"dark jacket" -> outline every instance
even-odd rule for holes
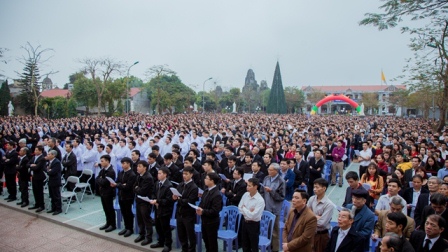
[[[415,230],[411,235],[410,241],[415,251],[416,252],[420,252],[424,251],[423,248],[425,237],[426,235],[424,231],[419,230]],[[432,247],[429,251],[430,252],[440,252],[445,250],[448,246],[448,242],[446,241],[441,237],[439,237],[439,238]]]
[[[136,179],[136,175],[132,169],[131,168],[128,172],[124,172],[124,170],[120,171],[116,180],[117,184],[119,200],[133,200],[135,196],[133,189]]]
[[[220,221],[219,214],[219,213],[222,209],[223,205],[222,198],[221,194],[218,188],[218,185],[211,190],[212,191],[206,190],[205,190],[203,196],[202,194],[202,199],[199,205],[199,207],[203,209],[201,217],[202,223],[202,225],[210,223],[215,223]]]
[[[14,149],[11,151],[6,153],[5,156],[5,161],[3,161],[4,171],[5,174],[14,174],[18,171],[16,171],[16,167],[19,162],[19,160],[18,153]]]
[[[419,197],[417,203],[414,213],[415,226],[416,228],[422,225],[422,222],[421,217],[425,206],[429,205],[429,197],[430,197],[429,193],[421,193]]]
[[[149,204],[149,202],[147,202],[137,197],[139,196],[143,197],[147,197],[152,200],[154,189],[154,181],[150,173],[146,171],[143,175],[137,174],[136,177],[137,175],[136,181],[134,185],[134,192],[136,195],[136,203],[139,204]]]
[[[321,177],[324,169],[325,163],[325,162],[322,158],[317,161],[316,162],[315,157],[311,157],[309,161],[309,166],[313,168],[311,169],[310,167],[310,180],[309,178],[310,183],[314,181],[316,179]],[[319,169],[320,168],[319,172],[317,169]]]
[[[47,168],[46,170],[47,174],[49,177],[48,182],[48,186],[53,187],[61,186],[61,165],[60,161],[56,158],[54,158],[51,162],[51,164],[47,164]]]
[[[182,174],[180,172],[178,167],[173,163],[169,166],[170,167],[164,166],[165,167],[170,171],[170,176],[169,174],[168,179],[177,183],[180,183],[182,180]]]
[[[226,187],[225,195],[227,198],[227,205],[239,206],[238,205],[242,197],[247,190],[246,188],[247,186],[246,182],[242,179],[241,179],[234,185],[234,180],[227,184],[227,189]]]
[[[407,203],[408,204],[412,204],[413,200],[413,188],[408,188],[406,189],[405,189],[402,196],[403,198]],[[429,193],[429,191],[425,188],[422,187],[421,189],[421,193],[420,195],[425,193]],[[407,213],[409,217],[411,213],[411,209],[410,210],[409,208]]]
[[[171,216],[173,209],[174,201],[172,197],[172,191],[169,189],[173,187],[173,186],[171,182],[167,178],[161,186],[159,189],[159,183],[158,181],[155,185],[154,193],[155,191],[155,199],[157,200],[158,206],[156,206],[156,215],[159,216]]]
[[[178,198],[177,202],[178,202],[177,208],[176,217],[195,217],[196,213],[195,209],[189,206],[188,203],[195,205],[198,200],[198,188],[194,181],[191,181],[191,182],[185,185],[185,182],[180,183],[177,189],[182,196],[182,197]]]
[[[30,158],[32,159],[28,162],[27,166],[30,170],[30,174],[31,172],[33,173],[32,178],[33,176],[33,180],[42,180],[42,181],[46,179],[46,177],[44,173],[44,171],[46,168],[46,162],[45,157],[42,153],[36,160],[36,157]],[[32,167],[31,166],[32,164],[36,164],[36,166]]]
[[[302,159],[300,163],[296,164],[296,165],[293,171],[294,171],[295,175],[294,188],[298,188],[304,181],[305,185],[308,182],[310,174],[309,166],[308,162]]]
[[[77,172],[77,159],[76,154],[72,151],[68,157],[67,159],[68,152],[66,155],[65,155],[61,163],[64,168],[64,174],[65,178],[68,178],[70,176],[76,176]]]
[[[148,170],[152,177],[155,183],[157,180],[158,168],[159,170],[161,166],[156,162],[155,162],[151,165],[150,163]],[[136,175],[139,175],[137,174],[139,173],[135,172]]]
[[[28,167],[27,167],[29,160],[27,156],[26,155],[21,159],[21,161],[19,157],[19,162],[16,169],[19,174],[19,179],[22,181],[27,182],[25,181],[30,181],[30,176],[28,171]]]
[[[111,164],[108,168],[102,168],[99,173],[98,176],[95,181],[99,186],[99,192],[101,197],[105,197],[107,196],[111,197],[115,196],[115,190],[114,188],[110,186],[110,181],[105,177],[109,177],[115,181],[116,177],[115,172]]]
[[[424,223],[425,223],[428,216],[434,214],[435,214],[435,212],[431,205],[427,205],[423,210],[421,217],[421,221],[422,225],[420,226],[420,230],[424,230]],[[441,235],[444,239],[448,240],[448,229],[446,226],[445,228]],[[448,220],[448,212],[446,209],[440,216],[444,218],[446,220]]]
[[[325,250],[325,252],[363,252],[364,250],[363,243],[364,238],[357,233],[353,226],[352,226],[349,231],[340,244],[340,245],[337,250],[335,250],[337,242],[339,227],[336,227],[332,229],[330,239],[327,246]]]

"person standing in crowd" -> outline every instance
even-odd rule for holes
[[[438,252],[446,250],[448,247],[448,241],[444,240],[441,234],[447,227],[447,223],[445,219],[439,215],[433,214],[427,217],[425,224],[423,222],[424,227],[424,231],[420,230],[414,231],[411,235],[410,241],[415,251],[416,252]]]
[[[225,195],[227,198],[227,205],[239,206],[238,205],[242,197],[246,192],[246,187],[247,187],[246,183],[243,179],[242,177],[244,173],[243,169],[241,168],[236,168],[233,172],[233,180],[232,180],[228,183],[227,184],[227,188],[223,188],[221,189],[221,193]]]
[[[174,203],[172,190],[170,190],[173,186],[169,180],[167,179],[170,173],[167,167],[162,167],[158,172],[158,181],[155,188],[155,199],[150,201],[151,205],[156,208],[155,211],[155,224],[157,233],[159,238],[157,243],[149,245],[152,248],[163,248],[162,252],[167,252],[171,251],[172,241],[172,236],[171,232],[170,219],[173,211],[173,207]]]
[[[359,165],[360,163],[359,170],[359,177],[360,177],[364,174],[367,169],[368,165],[369,165],[372,158],[372,153],[368,148],[368,143],[366,142],[362,142],[362,149],[360,152],[360,156],[358,157]]]
[[[286,188],[285,191],[285,200],[290,201],[291,201],[294,191],[295,173],[290,169],[289,168],[289,163],[288,165],[289,160],[283,158],[280,162],[280,167],[281,167],[279,175],[284,179]]]
[[[45,158],[48,162],[46,172],[48,176],[48,185],[49,195],[51,199],[51,209],[46,213],[51,213],[56,216],[62,212],[61,188],[61,165],[60,161],[56,157],[57,153],[54,149],[50,150]]]
[[[280,172],[280,168],[279,164],[275,163],[271,163],[268,169],[268,176],[266,176],[263,182],[264,186],[262,192],[265,202],[265,207],[267,211],[272,212],[276,217],[272,237],[272,251],[279,251],[280,244],[279,243],[279,227],[280,213],[285,197],[286,188],[285,187],[285,182],[279,174]]]
[[[441,186],[443,181],[440,178],[433,176],[428,179],[428,185],[429,193],[421,193],[419,197],[418,196],[417,204],[415,209],[414,218],[416,223],[416,227],[418,227],[424,224],[424,223],[421,219],[423,212],[424,208],[430,204],[430,197],[439,191],[440,187]]]
[[[69,176],[76,176],[77,174],[77,157],[75,153],[73,151],[73,144],[71,143],[66,143],[65,146],[66,153],[61,161],[63,168],[63,172],[65,180],[67,180]],[[70,182],[67,186],[68,191],[73,191],[74,187],[75,186],[71,183]]]
[[[110,164],[110,155],[103,155],[100,160],[101,170],[97,178],[96,182],[99,188],[99,193],[101,197],[101,201],[102,205],[106,218],[106,224],[99,229],[101,230],[105,230],[105,232],[110,232],[116,229],[116,218],[115,211],[113,205],[113,199],[115,195],[115,189],[111,186],[111,182],[105,177],[108,177],[115,181],[116,178],[115,173],[113,168]]]
[[[214,252],[218,251],[218,246],[217,237],[219,226],[220,221],[219,217],[219,213],[222,209],[223,205],[222,201],[222,197],[218,188],[217,184],[220,180],[219,175],[213,172],[208,172],[205,177],[204,182],[207,189],[205,190],[198,208],[196,209],[196,213],[200,216],[202,221],[201,230],[205,246],[207,252]]]
[[[21,193],[21,201],[16,204],[19,205],[23,208],[29,205],[29,198],[28,189],[30,178],[30,173],[29,175],[27,164],[28,166],[29,159],[27,156],[28,148],[26,147],[22,147],[19,151],[18,155],[19,157],[19,162],[17,165],[17,169],[19,181],[19,190]]]
[[[330,239],[326,247],[325,252],[343,252],[347,251],[358,252],[364,252],[363,239],[356,231],[353,226],[354,219],[354,215],[349,209],[343,208],[338,215],[338,226],[334,227],[331,231]]]
[[[338,140],[337,142],[337,146],[333,148],[331,155],[333,160],[332,165],[331,186],[336,185],[336,174],[339,174],[339,187],[342,187],[344,166],[343,158],[345,154],[345,148],[341,147],[343,146],[343,142],[342,140]]]
[[[258,193],[259,181],[257,178],[249,178],[247,185],[247,192],[243,196],[238,206],[239,211],[243,217],[241,224],[242,242],[243,252],[258,252],[258,248],[260,231],[260,222],[263,212],[265,208],[265,203],[263,197]]]
[[[307,206],[307,202],[309,198],[308,194],[303,190],[296,189],[293,195],[292,202],[292,208],[293,210],[289,212],[287,217],[285,221],[285,226],[283,231],[283,235],[282,248],[284,252],[291,252],[295,251],[312,252],[313,250],[314,238],[317,227],[317,219],[314,213]]]
[[[5,154],[2,158],[2,164],[0,164],[4,167],[4,171],[5,181],[8,193],[9,194],[7,198],[6,197],[7,202],[11,202],[16,200],[17,199],[17,195],[16,176],[17,172],[16,167],[19,162],[19,158],[18,154],[15,149],[16,143],[12,141],[10,141],[6,143],[6,150],[7,150]]]
[[[32,180],[32,187],[35,204],[27,209],[32,210],[36,210],[36,212],[40,212],[45,209],[44,202],[44,181],[46,177],[44,173],[46,162],[45,158],[43,154],[45,147],[37,145],[35,149],[34,156],[29,162],[27,166],[31,170]]]
[[[124,169],[118,173],[118,176],[115,184],[111,183],[111,187],[116,187],[118,190],[118,200],[120,207],[121,213],[123,217],[124,223],[125,228],[118,233],[118,235],[123,235],[124,237],[128,237],[132,235],[134,230],[133,225],[134,215],[132,212],[132,204],[133,206],[135,196],[133,190],[133,186],[136,180],[136,175],[131,168],[132,159],[126,157],[121,160],[122,169]]]
[[[153,228],[152,223],[153,221],[150,216],[151,206],[149,202],[142,199],[146,197],[150,199],[153,195],[154,185],[154,181],[150,173],[147,171],[149,166],[146,161],[139,161],[137,167],[137,171],[138,173],[136,181],[134,185],[134,191],[136,195],[136,203],[137,221],[139,228],[139,236],[133,241],[136,243],[141,242],[141,245],[144,246],[152,243]]]
[[[334,204],[325,194],[328,187],[328,181],[322,178],[319,178],[314,181],[314,191],[315,195],[311,196],[307,203],[308,208],[314,213],[317,219],[317,228],[316,233],[314,239],[314,244],[313,248],[315,252],[323,252],[329,240],[329,231],[331,227],[330,223],[333,213],[334,208]]]
[[[187,204],[195,204],[198,200],[198,187],[194,182],[192,178],[195,170],[190,166],[185,166],[182,173],[183,175],[183,182],[178,185],[177,189],[182,196],[180,197],[173,194],[173,200],[177,201],[177,205],[176,218],[178,235],[180,241],[183,252],[192,252],[196,251],[196,238],[194,228],[196,221],[196,214],[194,209]]]
[[[308,195],[312,196],[313,194],[313,190],[314,180],[322,177],[323,170],[324,168],[325,162],[323,159],[323,151],[320,149],[318,149],[314,151],[314,156],[310,158],[308,162],[310,166],[310,178],[307,186],[308,188]]]

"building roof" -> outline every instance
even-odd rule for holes
[[[316,90],[327,93],[333,92],[334,93],[356,92],[371,92],[390,91],[394,91],[397,89],[406,89],[406,85],[349,85],[347,86],[306,86],[302,87],[303,92],[304,91],[311,91]]]
[[[133,97],[139,93],[140,93],[141,89],[142,88],[138,88],[134,87],[135,88],[130,88],[129,96],[132,97]]]
[[[70,90],[66,89],[52,89],[50,90],[46,90],[42,91],[41,96],[45,98],[63,97],[65,98],[70,96],[71,94]]]

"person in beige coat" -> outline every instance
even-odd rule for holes
[[[296,189],[293,195],[292,202],[293,210],[289,212],[286,220],[285,225],[283,232],[283,241],[282,245],[283,251],[287,252],[291,251],[312,252],[313,250],[314,237],[317,229],[317,219],[314,213],[307,206],[307,202],[310,196],[303,190]]]

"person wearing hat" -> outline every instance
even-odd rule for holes
[[[133,191],[133,186],[136,180],[136,176],[135,172],[131,168],[132,160],[128,157],[124,157],[121,161],[122,168],[123,170],[119,172],[116,182],[116,184],[111,183],[111,187],[115,187],[118,188],[118,200],[123,218],[125,226],[123,230],[118,233],[120,235],[124,235],[124,237],[128,237],[133,234],[133,222],[134,216],[132,212],[132,207],[134,200],[135,195]]]
[[[361,187],[352,191],[352,204],[348,204],[346,208],[351,209],[355,216],[353,225],[355,228],[356,232],[364,238],[364,247],[365,251],[369,250],[369,246],[370,236],[374,228],[375,222],[374,215],[372,211],[371,211],[366,204],[367,198],[369,194],[365,189]]]

